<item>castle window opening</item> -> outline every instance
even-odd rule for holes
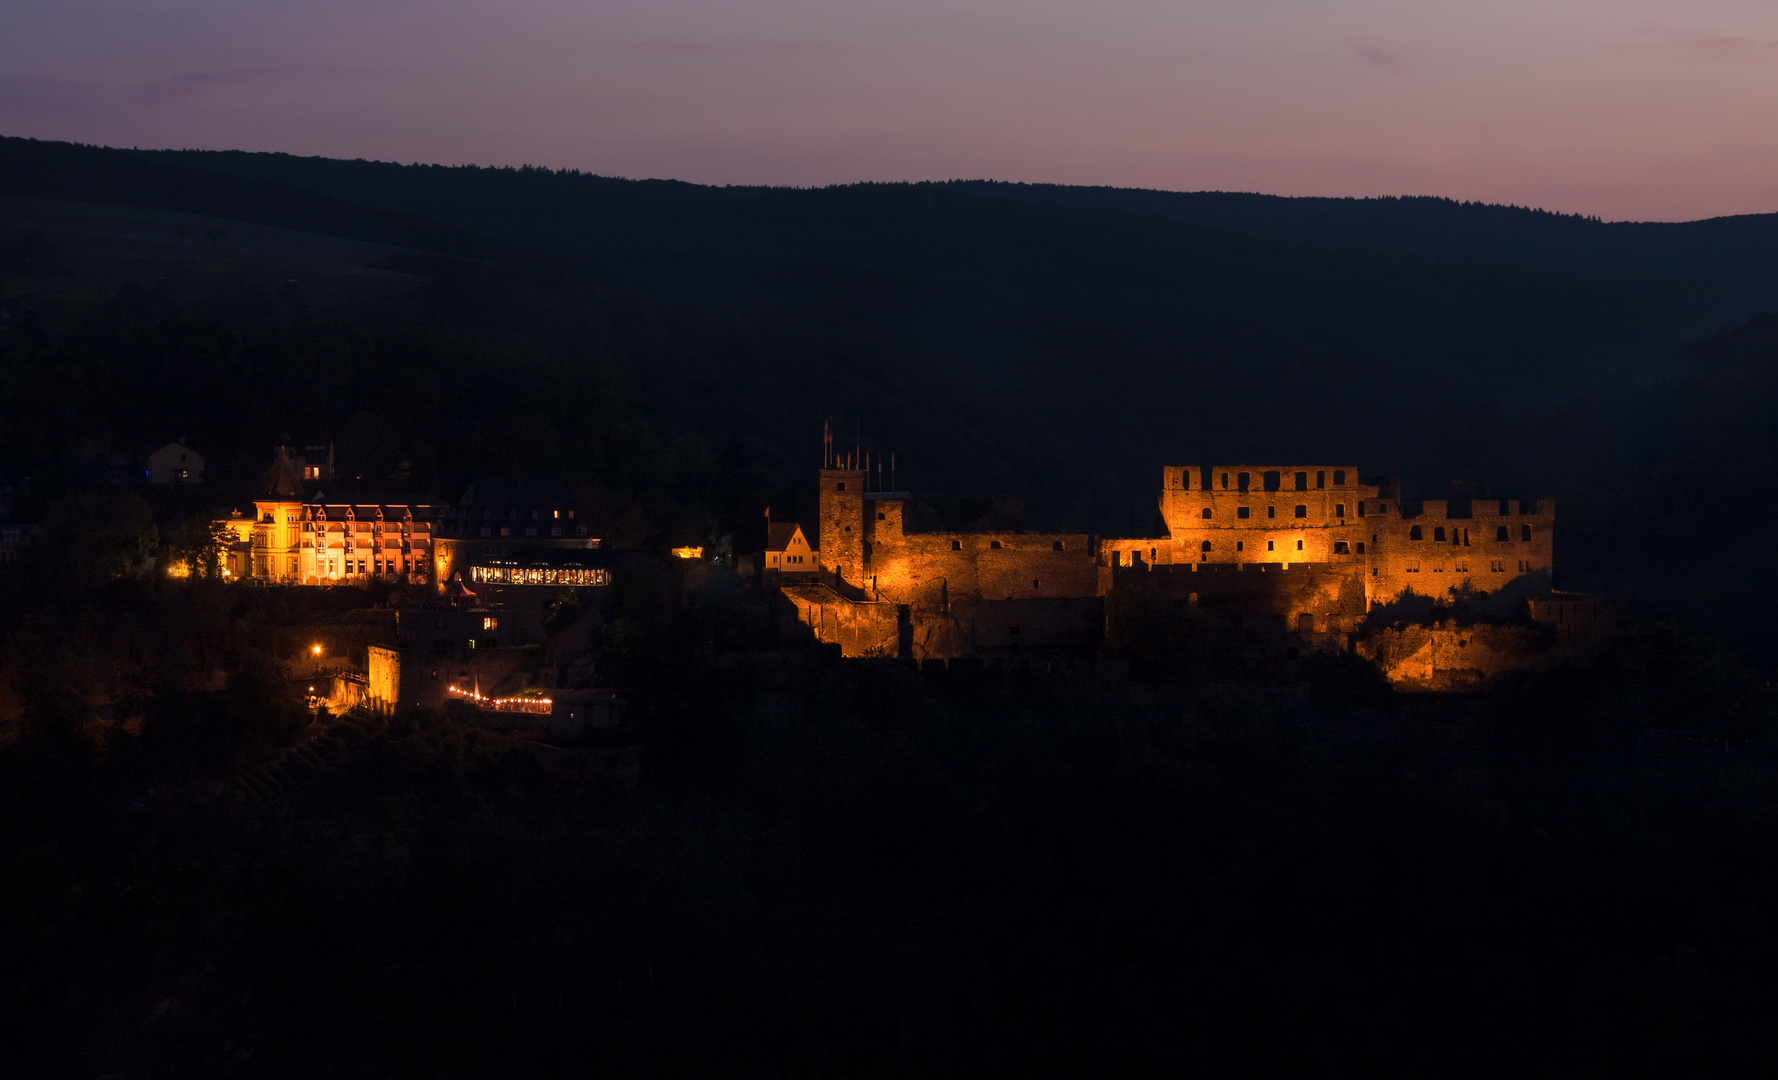
[[[880,521],[886,521],[886,513],[882,512],[877,512],[876,519]]]
[[[1300,551],[1304,550],[1304,541],[1300,539],[1296,541],[1296,550]]]
[[[1510,542],[1510,531],[1508,526],[1502,525],[1497,527],[1496,534],[1496,538],[1497,542]]]
[[[846,481],[839,481],[836,485],[836,491],[842,491],[846,490]]]
[[[1300,519],[1308,517],[1308,509],[1306,505],[1302,504],[1297,504],[1294,509],[1294,517]]]
[[[1158,549],[1151,546],[1151,563],[1157,561],[1158,561]]]
[[[1345,509],[1345,504],[1336,504],[1335,509],[1335,517],[1342,519],[1346,516]]]
[[[1204,507],[1202,511],[1202,519],[1211,519],[1213,516],[1213,512],[1211,507]]]
[[[1267,550],[1271,551],[1275,550],[1275,542],[1268,539],[1267,544]]]
[[[1335,541],[1333,547],[1333,553],[1337,555],[1350,554],[1348,541]]]
[[[1201,551],[1206,553],[1212,551],[1212,545],[1210,541],[1206,540],[1201,543]]]
[[[1281,473],[1277,471],[1268,471],[1263,474],[1263,487],[1266,492],[1273,492],[1279,490],[1281,483]]]
[[[998,539],[990,542],[991,549],[1002,549],[1002,543]]]
[[[1532,538],[1532,525],[1526,524],[1521,526],[1521,540],[1528,543]]]
[[[1237,482],[1238,488],[1241,493],[1246,493],[1250,487],[1250,474],[1245,472],[1237,473]]]
[[[1248,519],[1250,516],[1250,508],[1246,506],[1237,507],[1237,519]]]
[[[1034,579],[1032,587],[1035,591],[1040,588],[1041,583],[1039,579]]]
[[[1065,550],[1065,542],[1061,540],[1057,540],[1053,542],[1053,551],[1061,551]]]
[[[1221,485],[1222,489],[1227,490],[1229,487],[1229,474],[1225,472],[1221,474]]]
[[[962,549],[961,541],[954,539],[951,543],[951,550],[957,551]]]
[[[1415,541],[1423,540],[1422,526],[1416,525],[1410,528],[1409,539]]]
[[[1355,547],[1356,553],[1363,554],[1366,552],[1366,546],[1364,541],[1357,541]]]
[[[1446,531],[1444,527],[1435,527],[1433,536],[1434,542],[1444,542],[1446,539]]]
[[[1269,505],[1267,508],[1267,517],[1270,519],[1276,517],[1276,507]]]
[[[1306,471],[1300,471],[1295,474],[1295,490],[1300,491],[1304,491],[1308,490],[1308,475]]]
[[[1237,553],[1244,550],[1244,541],[1236,541],[1236,547]]]
[[[1407,560],[1404,567],[1404,571],[1410,573],[1420,573],[1420,566],[1418,560]]]
[[[1317,471],[1316,476],[1316,489],[1324,489],[1326,485],[1326,471]]]

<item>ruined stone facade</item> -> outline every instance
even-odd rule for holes
[[[1492,593],[1508,588],[1546,588],[1553,568],[1554,504],[1548,499],[1403,500],[1395,480],[1363,480],[1355,467],[1214,466],[1164,468],[1160,507],[1167,534],[1164,538],[1110,541],[1104,547],[1108,564],[1279,566],[1309,565],[1362,579],[1366,609],[1411,594],[1440,598],[1456,593]]]
[[[1107,597],[1117,592],[1140,595],[1141,603],[1109,606],[1110,612],[1148,610],[1155,602],[1201,611],[1204,625],[1308,647],[1338,647],[1373,609],[1413,596],[1433,598],[1547,590],[1553,563],[1553,503],[1546,499],[1403,500],[1395,480],[1361,480],[1357,467],[1171,466],[1164,469],[1160,506],[1163,536],[1098,540],[1084,533],[1026,532],[1011,513],[990,511],[967,525],[948,524],[907,492],[866,490],[871,472],[832,451],[820,474],[819,577],[783,587],[816,638],[839,644],[845,654],[925,659],[964,656],[1067,656],[1086,653],[1130,630],[1106,625]]]

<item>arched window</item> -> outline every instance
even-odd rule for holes
[[[1411,540],[1418,541],[1423,539],[1422,526],[1415,525],[1410,528],[1409,539]]]
[[[1002,549],[1002,543],[998,539],[990,542],[991,549]]]
[[[1294,518],[1307,518],[1307,505],[1299,504],[1294,507]]]
[[[1061,540],[1057,540],[1053,542],[1053,551],[1061,551],[1065,550],[1065,542]]]
[[[1212,549],[1212,545],[1210,541],[1207,540],[1202,542],[1201,547],[1201,552],[1210,552]]]
[[[1213,516],[1213,512],[1211,507],[1204,507],[1202,511],[1202,519],[1211,519]]]
[[[957,550],[961,550],[962,546],[960,540],[954,540],[952,542],[951,549],[955,551]]]

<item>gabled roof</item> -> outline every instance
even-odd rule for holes
[[[795,536],[800,532],[800,525],[796,523],[779,523],[775,522],[768,525],[768,536],[765,550],[769,552],[786,550]]]

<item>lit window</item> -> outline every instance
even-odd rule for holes
[[[497,618],[493,617],[484,617],[482,629],[487,630],[492,630],[497,628]]]

